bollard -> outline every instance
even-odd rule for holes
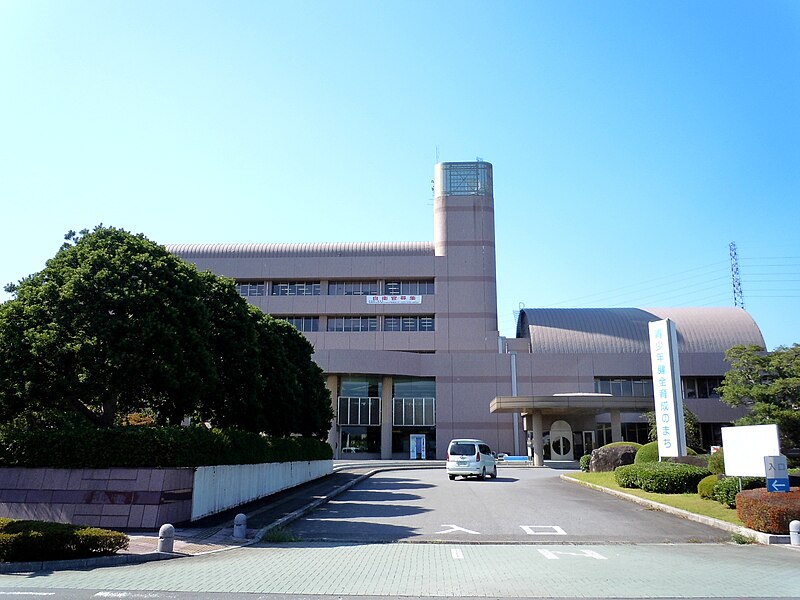
[[[800,520],[794,520],[789,523],[790,541],[790,545],[800,546]]]
[[[240,513],[236,515],[234,520],[233,535],[234,538],[242,539],[246,539],[247,525],[247,519],[246,514]]]
[[[158,552],[172,553],[174,544],[175,530],[174,526],[170,524],[163,524],[159,530]]]

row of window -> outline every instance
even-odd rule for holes
[[[384,316],[380,317],[374,316],[327,317],[327,331],[334,332],[364,332],[385,331],[414,332],[418,331],[429,332],[435,331],[435,317],[427,315],[422,316]],[[320,318],[316,316],[287,316],[279,318],[286,320],[302,332],[318,332]]]
[[[381,397],[350,397],[340,396],[338,400],[337,421],[338,425],[369,425],[376,426],[381,424]],[[393,426],[435,426],[435,398],[427,397],[397,398],[392,399]]]
[[[378,280],[360,281],[329,281],[327,295],[376,295],[380,294],[391,295],[434,295],[434,280],[426,280],[384,281],[382,285]],[[268,290],[272,296],[316,296],[321,294],[321,283],[317,281],[294,281],[272,282],[268,289],[266,282],[261,281],[254,282],[241,282],[237,284],[237,291],[243,296],[266,296]]]
[[[635,397],[653,397],[653,391],[652,378],[595,378],[595,392],[600,393],[608,393],[614,396]],[[717,389],[722,383],[722,377],[683,377],[682,382],[683,398],[720,398]]]

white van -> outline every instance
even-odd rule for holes
[[[488,476],[495,479],[497,475],[497,467],[496,460],[489,446],[481,440],[473,439],[453,439],[448,446],[446,468],[449,479],[453,481],[457,475],[466,478],[470,476],[474,476],[481,480]]]

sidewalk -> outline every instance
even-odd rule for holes
[[[269,531],[283,527],[345,491],[378,471],[386,470],[432,468],[444,468],[444,461],[403,461],[335,461],[333,473],[324,477],[198,521],[187,527],[176,527],[172,553],[158,552],[159,531],[129,532],[129,548],[112,556],[58,561],[41,561],[22,563],[0,563],[0,573],[12,573],[76,569],[138,563],[206,554],[249,545],[256,543]],[[239,539],[233,537],[233,520],[238,513],[247,515],[247,538]]]

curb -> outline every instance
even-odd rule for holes
[[[790,544],[790,536],[764,533],[731,523],[691,512],[664,504],[587,482],[572,478],[567,475],[560,475],[562,480],[594,489],[641,505],[726,531],[753,539],[763,545],[786,545]]]
[[[0,574],[29,573],[35,572],[95,568],[124,565],[137,564],[183,557],[189,555],[177,553],[165,553],[154,552],[142,554],[121,554],[79,559],[71,559],[52,561],[40,561],[5,563],[0,563]]]

